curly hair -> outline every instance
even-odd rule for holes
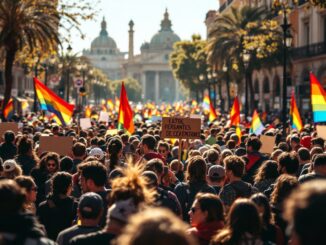
[[[272,193],[271,192],[271,197],[270,199],[272,204],[274,205],[282,203],[291,193],[293,189],[295,189],[298,185],[298,181],[296,177],[286,174],[281,174],[283,175],[279,176],[277,180],[276,179],[275,187]]]

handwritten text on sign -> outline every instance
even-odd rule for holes
[[[173,138],[192,139],[196,139],[200,138],[201,128],[201,120],[196,118],[183,118],[177,117],[179,118],[171,117],[163,117],[162,124],[162,137],[165,138]]]

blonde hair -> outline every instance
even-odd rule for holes
[[[15,168],[11,171],[4,171],[2,172],[2,176],[7,179],[14,179],[19,176],[21,176],[23,172],[21,167],[17,164],[15,164]]]
[[[133,245],[153,245],[151,244],[162,245],[168,244],[171,245],[195,245],[197,244],[192,236],[186,232],[188,226],[178,218],[170,211],[166,209],[158,208],[149,208],[130,217],[128,225],[124,229],[122,233],[118,239],[117,238],[116,244]]]

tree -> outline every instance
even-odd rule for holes
[[[207,50],[208,54],[208,62],[219,70],[225,65],[229,66],[228,72],[231,70],[236,71],[229,74],[239,83],[242,81],[245,74],[251,74],[253,70],[262,68],[267,62],[274,61],[274,56],[278,58],[277,54],[282,46],[282,36],[277,22],[273,20],[269,12],[264,8],[253,8],[249,6],[245,6],[239,9],[233,8],[228,12],[216,17],[214,24],[209,33]],[[251,60],[246,70],[242,57],[245,50],[251,53]],[[251,98],[253,98],[253,86],[250,75],[249,80],[249,89],[251,93]],[[253,99],[250,103],[253,104]]]
[[[94,12],[90,11],[92,5],[88,4],[85,0],[78,1],[74,0],[55,1],[41,0],[0,0],[0,48],[3,48],[5,53],[5,90],[2,110],[6,105],[10,98],[13,80],[12,70],[18,51],[27,51],[27,53],[33,53],[36,49],[43,53],[57,49],[58,44],[62,44],[60,38],[64,39],[59,33],[59,28],[66,30],[70,30],[75,27],[79,31],[79,23],[80,19],[88,19],[94,17]]]
[[[122,81],[124,81],[125,87],[128,95],[128,99],[131,101],[138,102],[136,101],[141,101],[142,88],[141,85],[138,80],[137,80],[129,77],[122,80],[116,80],[111,82],[110,84],[110,88],[113,94],[118,97],[120,96],[120,92]]]
[[[193,35],[191,41],[181,41],[174,44],[173,51],[170,56],[170,65],[172,69],[174,75],[177,80],[181,81],[182,85],[187,88],[192,92],[196,93],[197,101],[198,99],[198,92],[204,88],[203,84],[200,84],[199,77],[202,74],[206,74],[207,68],[209,67],[207,63],[207,59],[206,48],[207,42],[201,39],[200,35]]]

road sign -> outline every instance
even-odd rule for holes
[[[76,88],[84,87],[83,86],[84,82],[83,81],[81,78],[77,78],[74,80],[74,84]]]

